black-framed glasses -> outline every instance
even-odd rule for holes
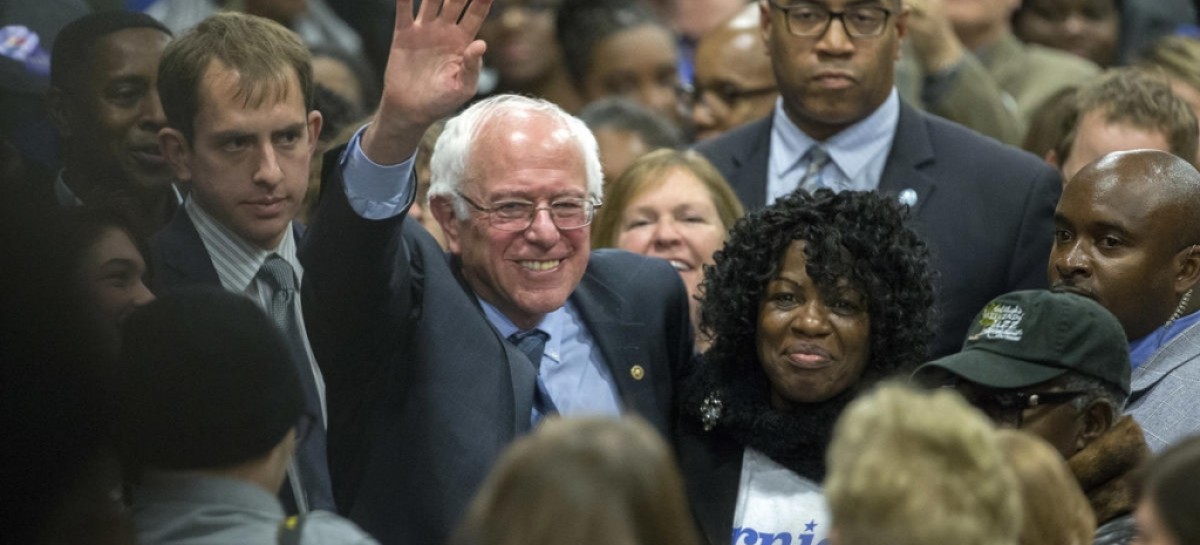
[[[807,3],[799,3],[782,5],[776,0],[769,0],[770,5],[784,13],[787,28],[791,35],[799,37],[818,37],[826,34],[834,18],[840,19],[848,36],[855,38],[867,38],[876,37],[882,34],[893,11],[882,6],[869,5],[853,6],[839,12],[832,11],[822,5]]]
[[[296,443],[300,444],[306,439],[314,428],[320,424],[317,416],[306,411],[301,414],[296,423],[295,427]]]
[[[689,98],[693,106],[702,104],[711,108],[714,100],[726,109],[731,109],[744,100],[775,93],[778,91],[778,87],[774,85],[750,88],[744,88],[727,83],[711,86],[703,86],[697,85],[691,90]]]
[[[1024,412],[1029,409],[1049,405],[1057,405],[1069,402],[1088,393],[1084,391],[1059,391],[1043,392],[983,391],[970,393],[948,384],[947,388],[955,388],[969,403],[977,408],[998,425],[1021,429],[1024,423]]]
[[[596,209],[602,204],[587,198],[562,198],[552,201],[546,206],[538,206],[534,203],[523,200],[503,200],[495,202],[488,207],[477,204],[460,191],[455,191],[457,195],[475,209],[486,214],[491,225],[498,229],[506,231],[523,231],[531,226],[539,210],[547,210],[555,226],[561,230],[573,230],[587,226],[592,222]]]

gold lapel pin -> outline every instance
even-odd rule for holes
[[[645,372],[642,366],[638,365],[633,365],[630,370],[631,375],[633,379],[638,381],[642,380],[645,375]]]

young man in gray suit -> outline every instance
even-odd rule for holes
[[[1200,299],[1194,295],[1200,276],[1200,179],[1196,168],[1176,156],[1152,149],[1112,153],[1079,171],[1066,188],[1055,214],[1054,244],[1048,272],[1054,287],[1079,293],[1098,301],[1117,317],[1129,342],[1133,370],[1131,395],[1125,411],[1140,422],[1150,446],[1156,453],[1183,437],[1200,433],[1200,407],[1194,401],[1200,393]]]
[[[550,413],[614,415],[634,410],[665,434],[670,428],[674,379],[693,355],[686,293],[677,273],[664,261],[613,251],[590,252],[589,226],[600,200],[601,178],[595,139],[582,123],[546,101],[503,95],[476,104],[448,122],[433,152],[429,210],[445,232],[449,255],[407,213],[416,193],[412,159],[425,128],[473,97],[484,43],[474,39],[490,1],[424,2],[414,19],[410,0],[401,0],[382,101],[370,124],[328,158],[321,203],[301,249],[305,268],[304,301],[312,344],[326,379],[330,417],[330,461],[337,501],[350,517],[385,543],[443,543],[504,447]]]
[[[1019,289],[1045,288],[1046,280],[1042,267],[1049,250],[1052,211],[1060,191],[1059,175],[1035,157],[938,118],[929,116],[901,102],[894,85],[894,65],[908,27],[908,11],[899,0],[818,0],[800,3],[793,0],[761,0],[761,32],[771,58],[781,97],[772,115],[697,146],[727,178],[748,210],[760,207],[798,188],[889,192],[911,209],[911,225],[931,248],[933,269],[940,273],[936,294],[942,321],[931,350],[935,356],[957,351],[972,316],[993,296]]]

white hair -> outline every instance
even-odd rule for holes
[[[443,132],[436,142],[430,164],[432,174],[428,197],[442,196],[452,200],[456,216],[461,219],[468,216],[467,204],[457,193],[466,178],[472,147],[483,128],[490,122],[510,116],[515,113],[530,113],[543,116],[561,124],[579,146],[584,163],[589,198],[599,201],[603,191],[602,174],[597,143],[595,137],[583,122],[552,103],[545,100],[516,95],[498,95],[476,103],[448,121]]]

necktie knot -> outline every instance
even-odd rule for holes
[[[259,274],[272,288],[275,291],[295,291],[296,280],[293,268],[287,261],[276,255],[272,255],[263,264],[260,269]]]
[[[529,358],[535,369],[540,369],[540,365],[545,346],[549,336],[547,333],[539,329],[535,329],[528,331],[513,333],[508,339]]]
[[[821,187],[820,180],[820,176],[821,170],[830,162],[830,156],[826,150],[820,145],[813,145],[805,155],[808,159],[808,164],[798,186],[805,191],[811,192]]]

